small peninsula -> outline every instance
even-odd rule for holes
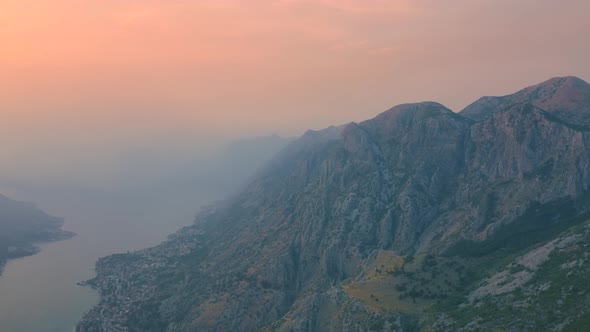
[[[47,242],[57,241],[67,239],[76,235],[72,232],[62,230],[63,219],[50,215],[43,211],[35,207],[34,203],[16,201],[0,194],[0,275],[7,260],[17,258],[33,255],[39,252],[40,248],[36,244]]]

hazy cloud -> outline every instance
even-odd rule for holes
[[[0,6],[0,74],[0,108],[4,117],[0,127],[3,155],[0,164],[17,171],[25,163],[33,164],[52,149],[59,149],[64,157],[81,158],[82,153],[109,154],[110,149],[163,142],[164,147],[186,142],[197,144],[203,138],[279,133],[292,135],[313,128],[368,118],[398,103],[435,99],[457,111],[481,95],[504,94],[556,75],[577,75],[590,80],[590,46],[584,39],[590,32],[590,2],[579,0],[552,1],[538,0],[457,0],[451,1],[417,0],[131,0],[109,1],[79,0],[3,0]]]

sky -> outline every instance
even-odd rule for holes
[[[582,0],[139,0],[0,0],[0,149],[0,175],[72,176],[70,169],[109,168],[127,151],[184,151],[203,149],[220,140],[257,135],[298,135],[310,128],[314,129],[370,118],[399,103],[435,100],[458,112],[482,95],[504,95],[555,76],[574,75],[590,81],[590,43],[586,42],[590,33],[590,1]]]

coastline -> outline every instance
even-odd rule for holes
[[[6,265],[8,261],[13,260],[24,258],[35,255],[41,252],[40,245],[48,243],[55,242],[64,241],[73,238],[78,234],[70,231],[60,229],[56,232],[50,233],[47,238],[41,240],[14,246],[8,246],[6,254],[0,261],[0,276],[1,278],[3,273]]]

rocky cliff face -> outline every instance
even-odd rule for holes
[[[78,331],[235,331],[274,330],[295,331],[412,329],[422,323],[412,317],[420,310],[432,310],[433,300],[458,295],[468,302],[469,296],[458,291],[476,284],[463,271],[485,262],[497,262],[498,243],[516,243],[511,255],[522,249],[521,243],[539,244],[576,223],[560,222],[586,213],[585,195],[590,185],[590,132],[585,126],[590,86],[576,78],[554,79],[511,96],[480,100],[458,115],[434,102],[397,106],[368,121],[307,133],[278,154],[255,178],[243,192],[200,214],[194,225],[181,230],[160,246],[134,253],[103,258],[97,263],[97,277],[88,283],[101,291],[101,301],[80,323]],[[448,320],[436,321],[442,330],[460,321],[449,314]],[[428,276],[434,288],[419,288],[415,281]],[[521,234],[536,234],[534,240],[519,241]],[[446,283],[432,281],[442,274]],[[441,313],[451,310],[441,307]],[[539,216],[539,222],[530,221]]]

